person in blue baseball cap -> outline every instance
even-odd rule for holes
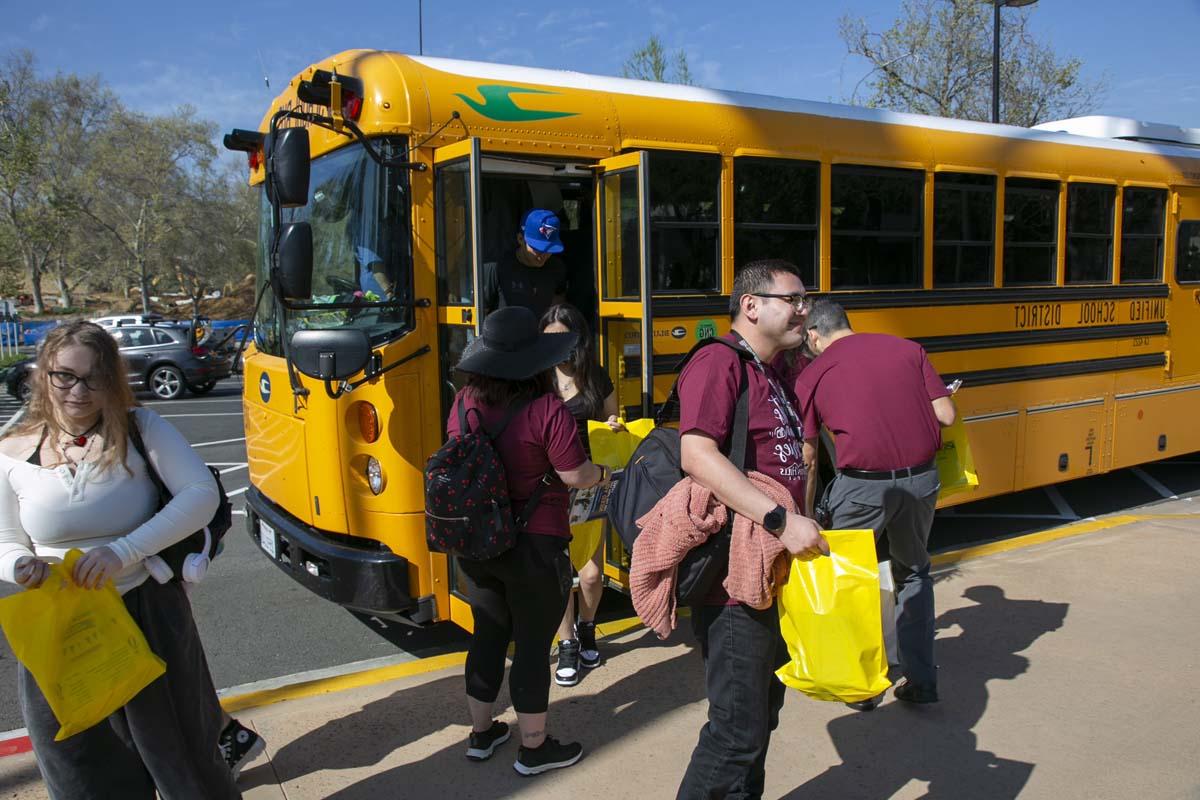
[[[548,209],[533,209],[523,216],[516,238],[516,247],[504,254],[497,263],[484,263],[482,274],[482,287],[481,308],[485,317],[493,311],[508,306],[526,307],[539,317],[553,305],[564,302],[567,290],[567,273],[565,264],[554,256],[565,250],[560,235],[560,221],[558,215]]]

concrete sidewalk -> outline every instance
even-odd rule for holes
[[[1017,550],[1011,543],[940,557],[937,592],[941,704],[914,708],[889,699],[871,714],[789,693],[768,759],[766,798],[810,798],[1103,799],[1200,798],[1200,701],[1191,682],[1200,664],[1200,582],[1197,578],[1200,520],[1190,500],[1156,505],[1145,514],[1088,522],[1056,534],[1034,534]],[[672,798],[706,714],[700,658],[685,621],[665,644],[639,628],[603,642],[604,664],[573,689],[552,688],[549,733],[561,739],[582,741],[586,757],[575,767],[527,780],[512,771],[517,736],[482,765],[464,759],[468,729],[460,665],[408,677],[242,711],[237,716],[267,738],[268,752],[243,772],[240,783],[248,799],[369,798]],[[31,754],[0,759],[0,798],[45,798]],[[499,716],[513,724],[516,716],[506,707]]]

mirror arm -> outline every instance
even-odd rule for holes
[[[352,391],[383,374],[412,360],[431,352],[431,346],[424,345],[413,352],[385,366],[379,367],[374,367],[371,362],[378,362],[378,353],[373,353],[368,366],[364,371],[364,377],[357,381],[342,381],[335,395],[330,387],[331,381],[326,381],[326,390],[330,397],[335,399],[344,393]]]

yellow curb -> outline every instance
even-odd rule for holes
[[[426,673],[464,664],[466,652],[456,652],[419,659],[411,662],[366,670],[336,677],[324,678],[223,698],[221,705],[229,713],[252,708],[262,707],[282,702],[363,687]],[[1177,519],[1200,519],[1200,514],[1163,514],[1123,515],[1076,523],[1003,541],[942,553],[932,558],[932,565],[940,567],[1075,536],[1082,535],[1142,521]],[[599,638],[610,638],[643,626],[639,617],[630,617],[596,625]]]

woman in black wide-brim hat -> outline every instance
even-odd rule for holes
[[[561,743],[545,734],[550,681],[548,651],[573,585],[569,558],[568,489],[589,487],[608,480],[607,470],[588,461],[579,440],[576,422],[554,390],[549,371],[568,357],[578,338],[572,333],[540,333],[534,313],[522,307],[505,307],[487,316],[480,336],[467,347],[457,367],[467,381],[451,408],[446,428],[450,437],[460,434],[458,406],[477,409],[483,425],[493,431],[512,415],[494,443],[504,467],[514,511],[528,518],[512,549],[490,560],[457,560],[466,579],[475,629],[465,665],[466,689],[472,722],[467,758],[485,761],[509,736],[508,724],[492,719],[493,707],[500,690],[509,641],[516,639],[508,686],[521,731],[521,745],[513,768],[525,776],[575,764],[583,753],[579,743]],[[523,508],[545,476],[550,480],[531,513]]]

